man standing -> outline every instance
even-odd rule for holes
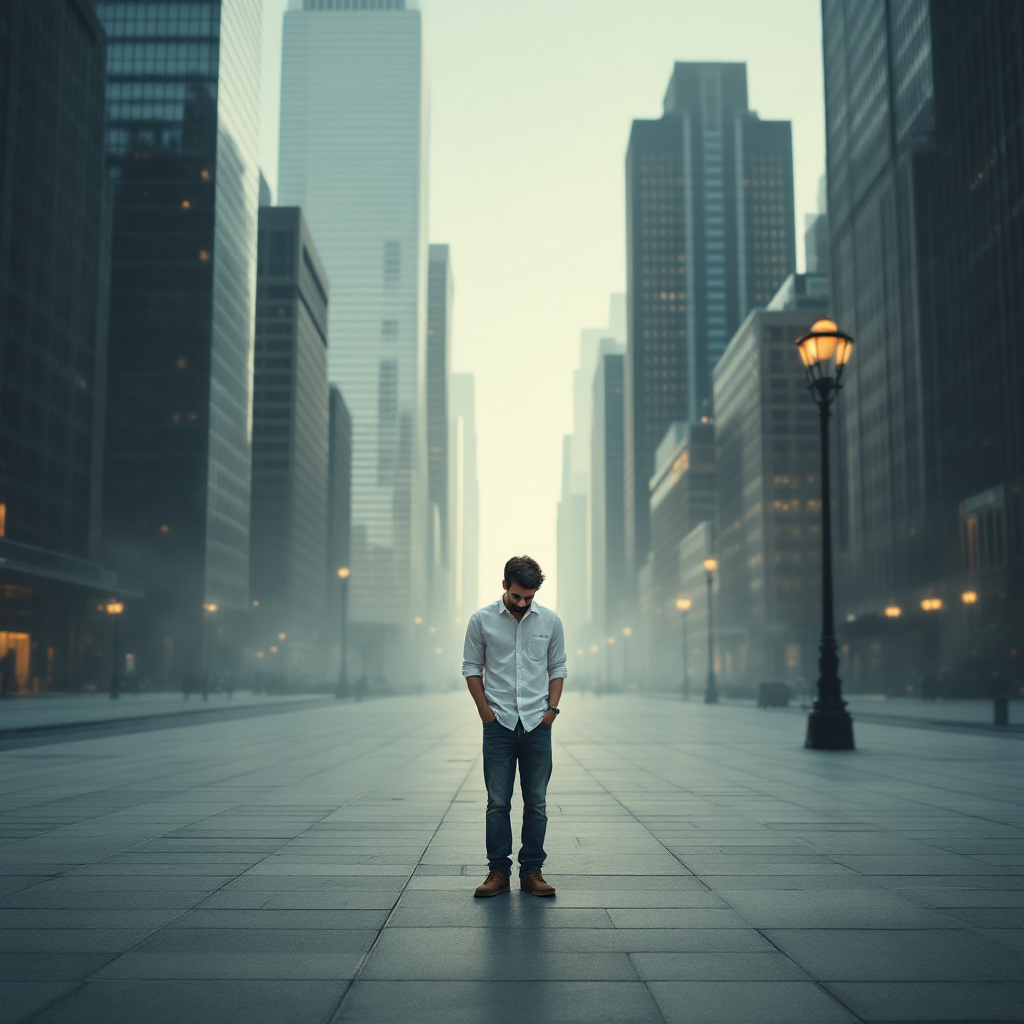
[[[546,829],[546,791],[552,768],[551,729],[556,717],[566,672],[563,627],[557,614],[534,603],[534,598],[545,577],[532,557],[512,557],[504,566],[503,597],[473,613],[468,625],[464,651],[463,673],[483,724],[484,779],[487,790],[486,843],[490,875],[475,891],[475,897],[488,897],[510,892],[513,840],[510,812],[517,763],[523,800],[522,846],[518,855],[521,889],[537,896],[555,896],[555,889],[544,880],[541,871],[546,855],[543,846]]]

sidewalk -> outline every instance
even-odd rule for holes
[[[36,730],[82,727],[94,724],[152,718],[156,716],[191,714],[198,715],[214,710],[240,707],[284,705],[326,699],[324,694],[299,694],[280,696],[255,695],[248,690],[235,691],[232,697],[212,693],[207,701],[203,701],[201,693],[193,693],[187,701],[181,693],[146,693],[137,695],[125,694],[113,701],[108,694],[49,695],[0,699],[0,738]]]
[[[481,1024],[836,1024],[897,1022],[1020,1021],[1024,997],[1024,745],[990,734],[859,723],[856,753],[804,751],[802,716],[737,707],[568,694],[555,729],[546,875],[559,889],[553,901],[520,893],[474,901],[471,890],[484,876],[480,727],[464,694],[325,705],[285,714],[146,733],[90,738],[0,753],[0,969],[0,1018],[7,1024]]]

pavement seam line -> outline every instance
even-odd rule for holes
[[[396,900],[367,951],[363,956],[351,979],[349,979],[336,1004],[324,1020],[324,1024],[333,1024],[337,1019],[349,994],[369,961],[384,932],[398,908],[402,898],[421,864],[426,853],[437,836],[444,822],[483,754],[474,759],[461,781],[455,790],[447,808],[440,818],[430,838],[425,845],[414,867],[398,895]]]

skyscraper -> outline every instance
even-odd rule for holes
[[[113,202],[112,254],[102,548],[110,565],[142,581],[147,595],[142,615],[125,618],[140,673],[167,678],[200,665],[203,604],[217,605],[218,629],[249,604],[250,425],[259,169],[257,165],[261,4],[242,0],[203,0],[171,5],[143,0],[101,0],[94,7],[108,34],[107,159]]]
[[[450,566],[451,528],[449,512],[449,439],[450,425],[449,400],[451,369],[451,326],[453,287],[449,245],[431,243],[429,251],[427,319],[426,406],[427,475],[428,479],[428,548],[427,567],[430,605],[435,617],[447,623],[450,600]]]
[[[910,674],[946,670],[963,685],[998,668],[1014,677],[1021,675],[1021,603],[1024,574],[1024,369],[1019,342],[1024,324],[1019,292],[1024,271],[1024,91],[1024,9],[1013,0],[967,5],[945,0],[867,1],[824,0],[823,30],[834,309],[839,323],[858,340],[837,412],[837,583],[853,649],[850,668],[865,680],[902,687]],[[972,613],[988,627],[972,635],[959,595],[964,591],[979,595]],[[890,604],[904,609],[897,622],[881,613]]]
[[[590,497],[591,586],[591,601],[593,633],[596,638],[605,637],[620,627],[621,598],[624,575],[624,540],[623,385],[624,356],[620,346],[616,345],[600,356],[593,382]]]
[[[301,211],[295,207],[260,207],[259,216],[254,393],[251,534],[251,595],[259,647],[277,646],[287,674],[321,671],[325,565],[328,553],[329,399],[327,376],[328,281]]]
[[[625,294],[610,295],[608,326],[583,329],[580,334],[579,367],[573,372],[572,433],[564,438],[562,488],[557,511],[557,594],[558,610],[569,631],[578,636],[585,630],[593,615],[591,600],[593,571],[591,538],[593,510],[591,446],[593,427],[594,379],[602,353],[615,350],[617,343],[625,344]]]
[[[420,12],[402,0],[291,0],[284,20],[278,196],[281,204],[301,206],[313,232],[332,287],[328,365],[330,381],[341,386],[353,421],[351,631],[352,672],[397,681],[405,669],[412,627],[425,588],[427,480],[423,409],[427,270],[425,93]]]
[[[647,558],[649,544],[648,482],[654,470],[654,452],[672,421],[698,422],[713,415],[711,373],[736,328],[752,307],[766,303],[795,265],[795,239],[791,131],[789,122],[764,122],[748,108],[745,64],[678,63],[667,89],[662,119],[634,121],[626,161],[627,220],[628,344],[625,376],[626,484],[626,572],[634,578]]]
[[[826,278],[798,275],[787,280],[769,306],[749,313],[714,371],[718,477],[719,622],[722,628],[720,647],[729,660],[732,679],[755,683],[767,679],[815,679],[820,628],[821,491],[818,410],[807,392],[805,373],[793,342],[809,331],[814,321],[827,314],[829,300]]]
[[[451,425],[450,429],[452,466],[450,477],[453,536],[454,617],[463,628],[473,611],[477,610],[479,589],[479,489],[477,473],[477,450],[475,416],[475,380],[471,374],[455,373],[451,379]]]
[[[19,689],[34,690],[81,685],[98,667],[95,628],[84,628],[96,611],[96,599],[110,596],[120,585],[97,564],[105,377],[107,264],[104,155],[103,146],[105,38],[89,4],[81,0],[16,0],[0,5],[0,584],[0,656],[14,649]]]

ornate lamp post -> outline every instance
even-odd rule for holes
[[[841,694],[841,681],[838,674],[839,663],[834,621],[831,528],[831,506],[829,426],[832,405],[841,387],[841,376],[852,354],[853,338],[838,330],[834,320],[820,319],[812,326],[811,331],[796,342],[807,376],[809,392],[819,408],[821,455],[822,530],[822,601],[823,623],[819,651],[819,674],[816,697],[809,715],[805,746],[812,749],[835,750],[854,749],[852,720]]]
[[[633,630],[629,627],[622,628],[623,644],[624,684],[628,689],[629,679],[629,639],[632,635]]]
[[[118,670],[119,650],[119,626],[120,616],[123,612],[124,606],[122,602],[112,601],[105,606],[106,613],[113,619],[113,646],[112,669],[110,692],[110,699],[120,699],[120,675]]]
[[[683,667],[682,694],[683,700],[688,701],[689,697],[688,645],[688,612],[692,605],[692,601],[685,597],[678,597],[675,603],[676,608],[682,613],[683,633]]]
[[[706,573],[707,587],[708,645],[708,664],[706,690],[704,700],[706,704],[717,703],[719,699],[717,690],[714,667],[714,639],[713,616],[713,580],[714,574],[718,567],[717,559],[710,556],[704,559],[703,565]]]
[[[347,595],[348,581],[351,571],[347,566],[338,568],[337,573],[340,589],[340,662],[339,673],[335,695],[338,699],[347,697],[349,692],[347,669]]]

